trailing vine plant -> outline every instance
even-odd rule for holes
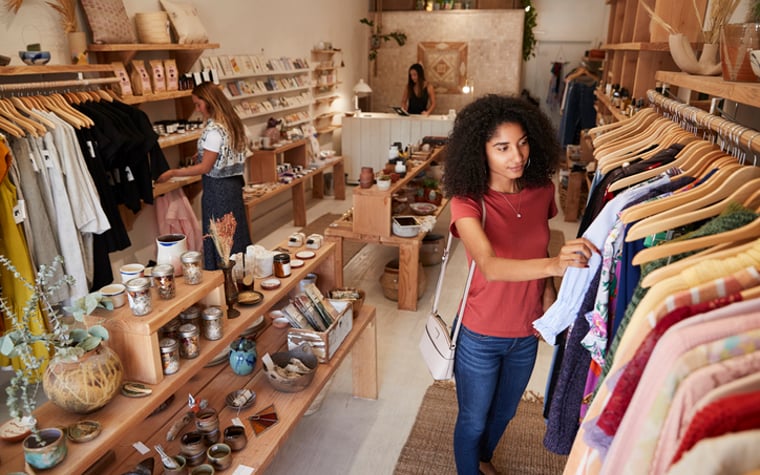
[[[522,5],[525,10],[522,55],[523,61],[527,61],[531,58],[535,56],[535,46],[537,41],[532,30],[537,26],[537,18],[538,14],[535,8],[532,4],[531,0],[522,0]]]
[[[377,51],[383,43],[394,39],[398,45],[403,47],[406,42],[408,36],[404,33],[399,31],[394,31],[386,34],[382,32],[382,25],[376,25],[375,22],[367,18],[360,19],[360,23],[364,24],[370,27],[371,31],[370,44],[370,49],[368,57],[371,62],[377,57]]]

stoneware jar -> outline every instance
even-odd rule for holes
[[[188,251],[186,235],[182,234],[168,234],[159,236],[156,240],[157,252],[156,264],[171,264],[174,268],[174,275],[181,276],[183,272],[181,261],[182,254]]]
[[[251,373],[256,365],[257,355],[255,342],[244,338],[241,338],[234,341],[230,346],[229,360],[230,366],[235,374],[243,376]]]

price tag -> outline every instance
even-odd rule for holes
[[[15,223],[19,224],[26,220],[27,215],[26,211],[25,202],[24,200],[18,200],[17,204],[13,208],[13,215]]]
[[[254,474],[255,470],[254,468],[243,465],[238,465],[235,469],[232,475],[249,475]]]
[[[125,173],[127,177],[127,181],[131,182],[135,180],[132,172],[129,166],[128,166],[126,167],[125,168]]]
[[[244,427],[244,425],[240,419],[238,418],[240,417],[236,417],[231,419],[233,425],[235,425]]]
[[[132,444],[135,449],[142,455],[144,455],[151,451],[150,450],[143,442],[139,441]]]
[[[91,158],[96,158],[95,150],[92,141],[89,140],[86,142]]]

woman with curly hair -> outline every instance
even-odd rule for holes
[[[548,220],[557,214],[552,177],[559,165],[560,149],[549,119],[536,107],[522,99],[488,94],[476,100],[458,113],[445,152],[444,193],[451,198],[451,232],[462,240],[469,261],[476,264],[458,339],[455,366],[456,387],[459,410],[454,433],[454,450],[458,474],[498,474],[491,462],[494,449],[515,412],[533,369],[537,352],[538,338],[531,324],[554,302],[556,294],[551,277],[562,275],[568,266],[585,267],[596,247],[584,238],[568,241],[556,257],[548,257],[549,229]],[[485,210],[485,227],[480,224]]]
[[[204,236],[209,235],[209,223],[212,218],[219,219],[230,211],[234,215],[237,223],[233,242],[232,253],[245,252],[246,247],[251,244],[242,190],[245,184],[243,176],[246,157],[246,138],[244,126],[230,103],[218,86],[208,82],[198,85],[193,89],[191,97],[196,109],[202,116],[205,122],[205,128],[197,143],[197,153],[195,165],[167,170],[157,179],[157,183],[165,182],[174,177],[182,177],[202,175],[203,192],[201,205],[202,211],[202,231]],[[208,270],[218,269],[216,251],[211,239],[204,239],[204,267]]]

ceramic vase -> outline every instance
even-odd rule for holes
[[[229,360],[230,366],[235,374],[243,376],[251,373],[255,366],[257,359],[257,355],[255,342],[244,338],[237,339],[230,346]]]
[[[681,71],[691,74],[700,75],[717,75],[721,73],[721,64],[718,58],[718,53],[719,49],[718,44],[704,44],[700,58],[698,59],[687,37],[682,34],[671,34],[669,37],[669,47],[672,58]]]
[[[49,400],[58,406],[68,411],[80,414],[90,413],[105,406],[119,391],[122,381],[124,372],[122,363],[117,353],[112,348],[102,345],[86,353],[75,362],[63,362],[52,359],[43,376],[43,389]]]
[[[361,188],[370,188],[374,181],[374,171],[372,167],[362,167],[359,179],[359,183]]]
[[[238,290],[237,285],[232,273],[234,261],[230,261],[226,263],[220,261],[217,266],[222,270],[224,278],[225,301],[227,306],[227,318],[235,318],[239,316],[240,312],[232,306],[238,301]]]
[[[732,24],[724,25],[721,31],[721,56],[722,78],[727,81],[750,82],[756,81],[756,78],[751,68],[750,52],[756,49],[760,49],[760,23],[746,23],[744,24]]]
[[[68,45],[71,59],[71,64],[76,65],[81,65],[88,64],[87,42],[86,33],[82,31],[74,31],[67,34]]]
[[[157,252],[156,264],[171,264],[174,268],[174,276],[181,276],[183,271],[181,260],[181,255],[188,250],[186,236],[183,234],[168,234],[159,236],[156,240]]]
[[[31,466],[37,469],[43,470],[53,468],[64,460],[67,454],[66,438],[64,432],[59,428],[48,428],[39,430],[39,435],[31,434],[23,441],[24,460]]]

